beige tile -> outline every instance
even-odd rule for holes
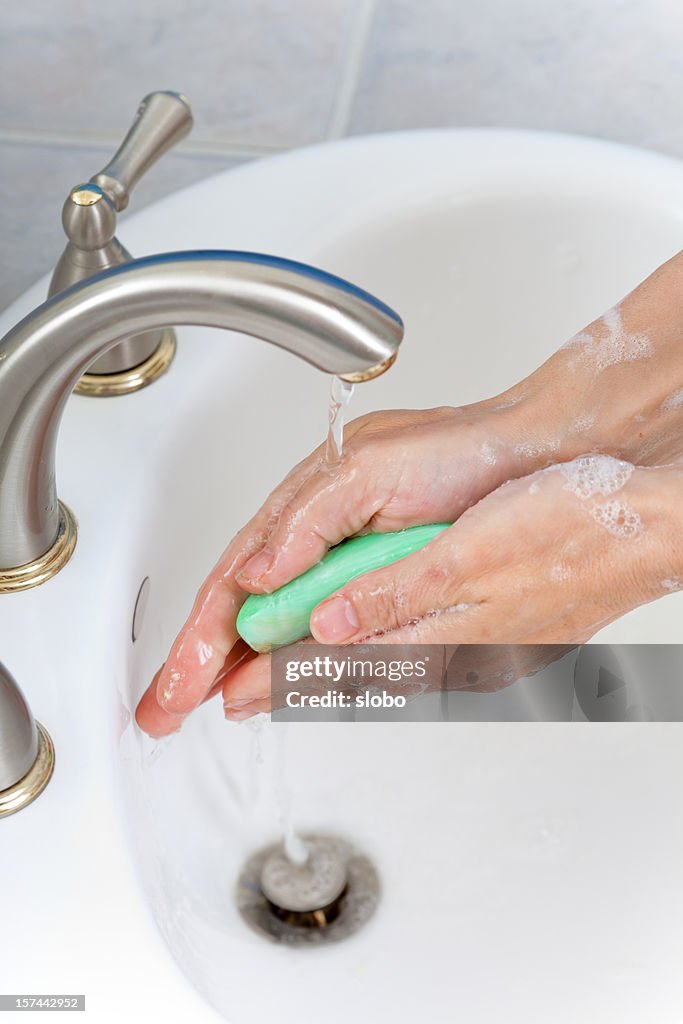
[[[118,136],[133,115],[140,99],[151,90],[171,88],[186,93],[197,116],[193,138],[280,147],[316,141],[327,133],[348,38],[359,0],[119,0],[115,3],[95,3],[82,0],[25,0],[4,5],[0,38],[0,127]]]
[[[683,155],[680,102],[683,91],[683,5],[667,0],[570,0],[478,0],[470,4],[460,0],[379,0],[352,115],[351,130],[357,132],[449,125],[502,125],[579,132],[652,147]]]
[[[60,218],[63,201],[72,185],[94,173],[109,155],[107,151],[89,148],[8,144],[0,142],[0,309],[4,309],[13,299],[54,266],[64,244]],[[222,157],[195,157],[169,154],[136,188],[131,204],[131,211],[138,210],[151,201],[182,187],[240,162]],[[125,213],[120,223],[120,236],[125,243]]]

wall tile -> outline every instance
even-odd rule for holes
[[[193,139],[281,147],[303,144],[324,138],[331,117],[348,40],[358,8],[358,0],[119,0],[114,4],[76,0],[27,0],[4,5],[0,38],[0,128],[23,128],[119,137],[140,100],[149,90],[171,88],[186,93],[197,115]]]
[[[95,172],[109,156],[109,151],[85,147],[59,147],[0,143],[0,166],[2,170],[2,187],[0,191],[0,309],[4,309],[8,304],[42,275],[52,269],[62,250],[65,240],[61,224],[61,207],[70,187]],[[222,157],[201,157],[173,154],[154,167],[136,188],[131,204],[131,211],[138,210],[155,199],[240,162]],[[120,221],[120,236],[125,243],[125,212]]]
[[[351,131],[359,132],[452,125],[500,125],[578,132],[639,144],[683,155],[680,98],[683,93],[683,5],[673,0],[482,0],[470,3],[461,0],[379,0],[351,119]]]

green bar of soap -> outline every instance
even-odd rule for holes
[[[365,573],[392,563],[421,548],[451,524],[431,524],[389,533],[374,533],[348,539],[330,550],[319,563],[271,594],[250,595],[241,608],[236,623],[238,632],[250,647],[259,652],[265,652],[291,643],[310,635],[309,622],[312,611],[319,603],[351,580]]]

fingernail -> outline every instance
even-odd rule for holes
[[[263,549],[250,557],[236,574],[236,579],[242,579],[246,581],[254,581],[267,572],[273,563],[273,553],[265,549]]]
[[[359,623],[355,610],[349,601],[344,596],[336,596],[319,606],[311,618],[311,628],[315,638],[325,642],[334,642],[343,641],[354,635],[358,629]]]
[[[224,711],[235,710],[242,709],[260,700],[265,699],[265,695],[262,697],[255,697],[239,698],[229,697],[224,700]]]
[[[257,710],[254,706],[251,710],[248,705],[242,709],[233,709],[227,708],[225,711],[225,716],[226,720],[236,722],[244,721],[252,717],[259,712]],[[248,703],[252,704],[255,702],[250,702]]]

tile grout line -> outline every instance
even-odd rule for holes
[[[96,148],[114,152],[122,140],[123,134],[116,138],[105,135],[82,135],[78,133],[69,133],[19,129],[0,128],[0,144],[19,145],[34,145],[52,148]],[[253,158],[274,155],[286,151],[291,147],[281,146],[253,145],[248,143],[211,141],[190,141],[181,144],[172,151],[177,155],[194,156],[223,156],[241,158]]]
[[[378,0],[363,0],[350,43],[326,137],[328,139],[336,139],[345,136],[348,132],[352,109],[372,28]]]

